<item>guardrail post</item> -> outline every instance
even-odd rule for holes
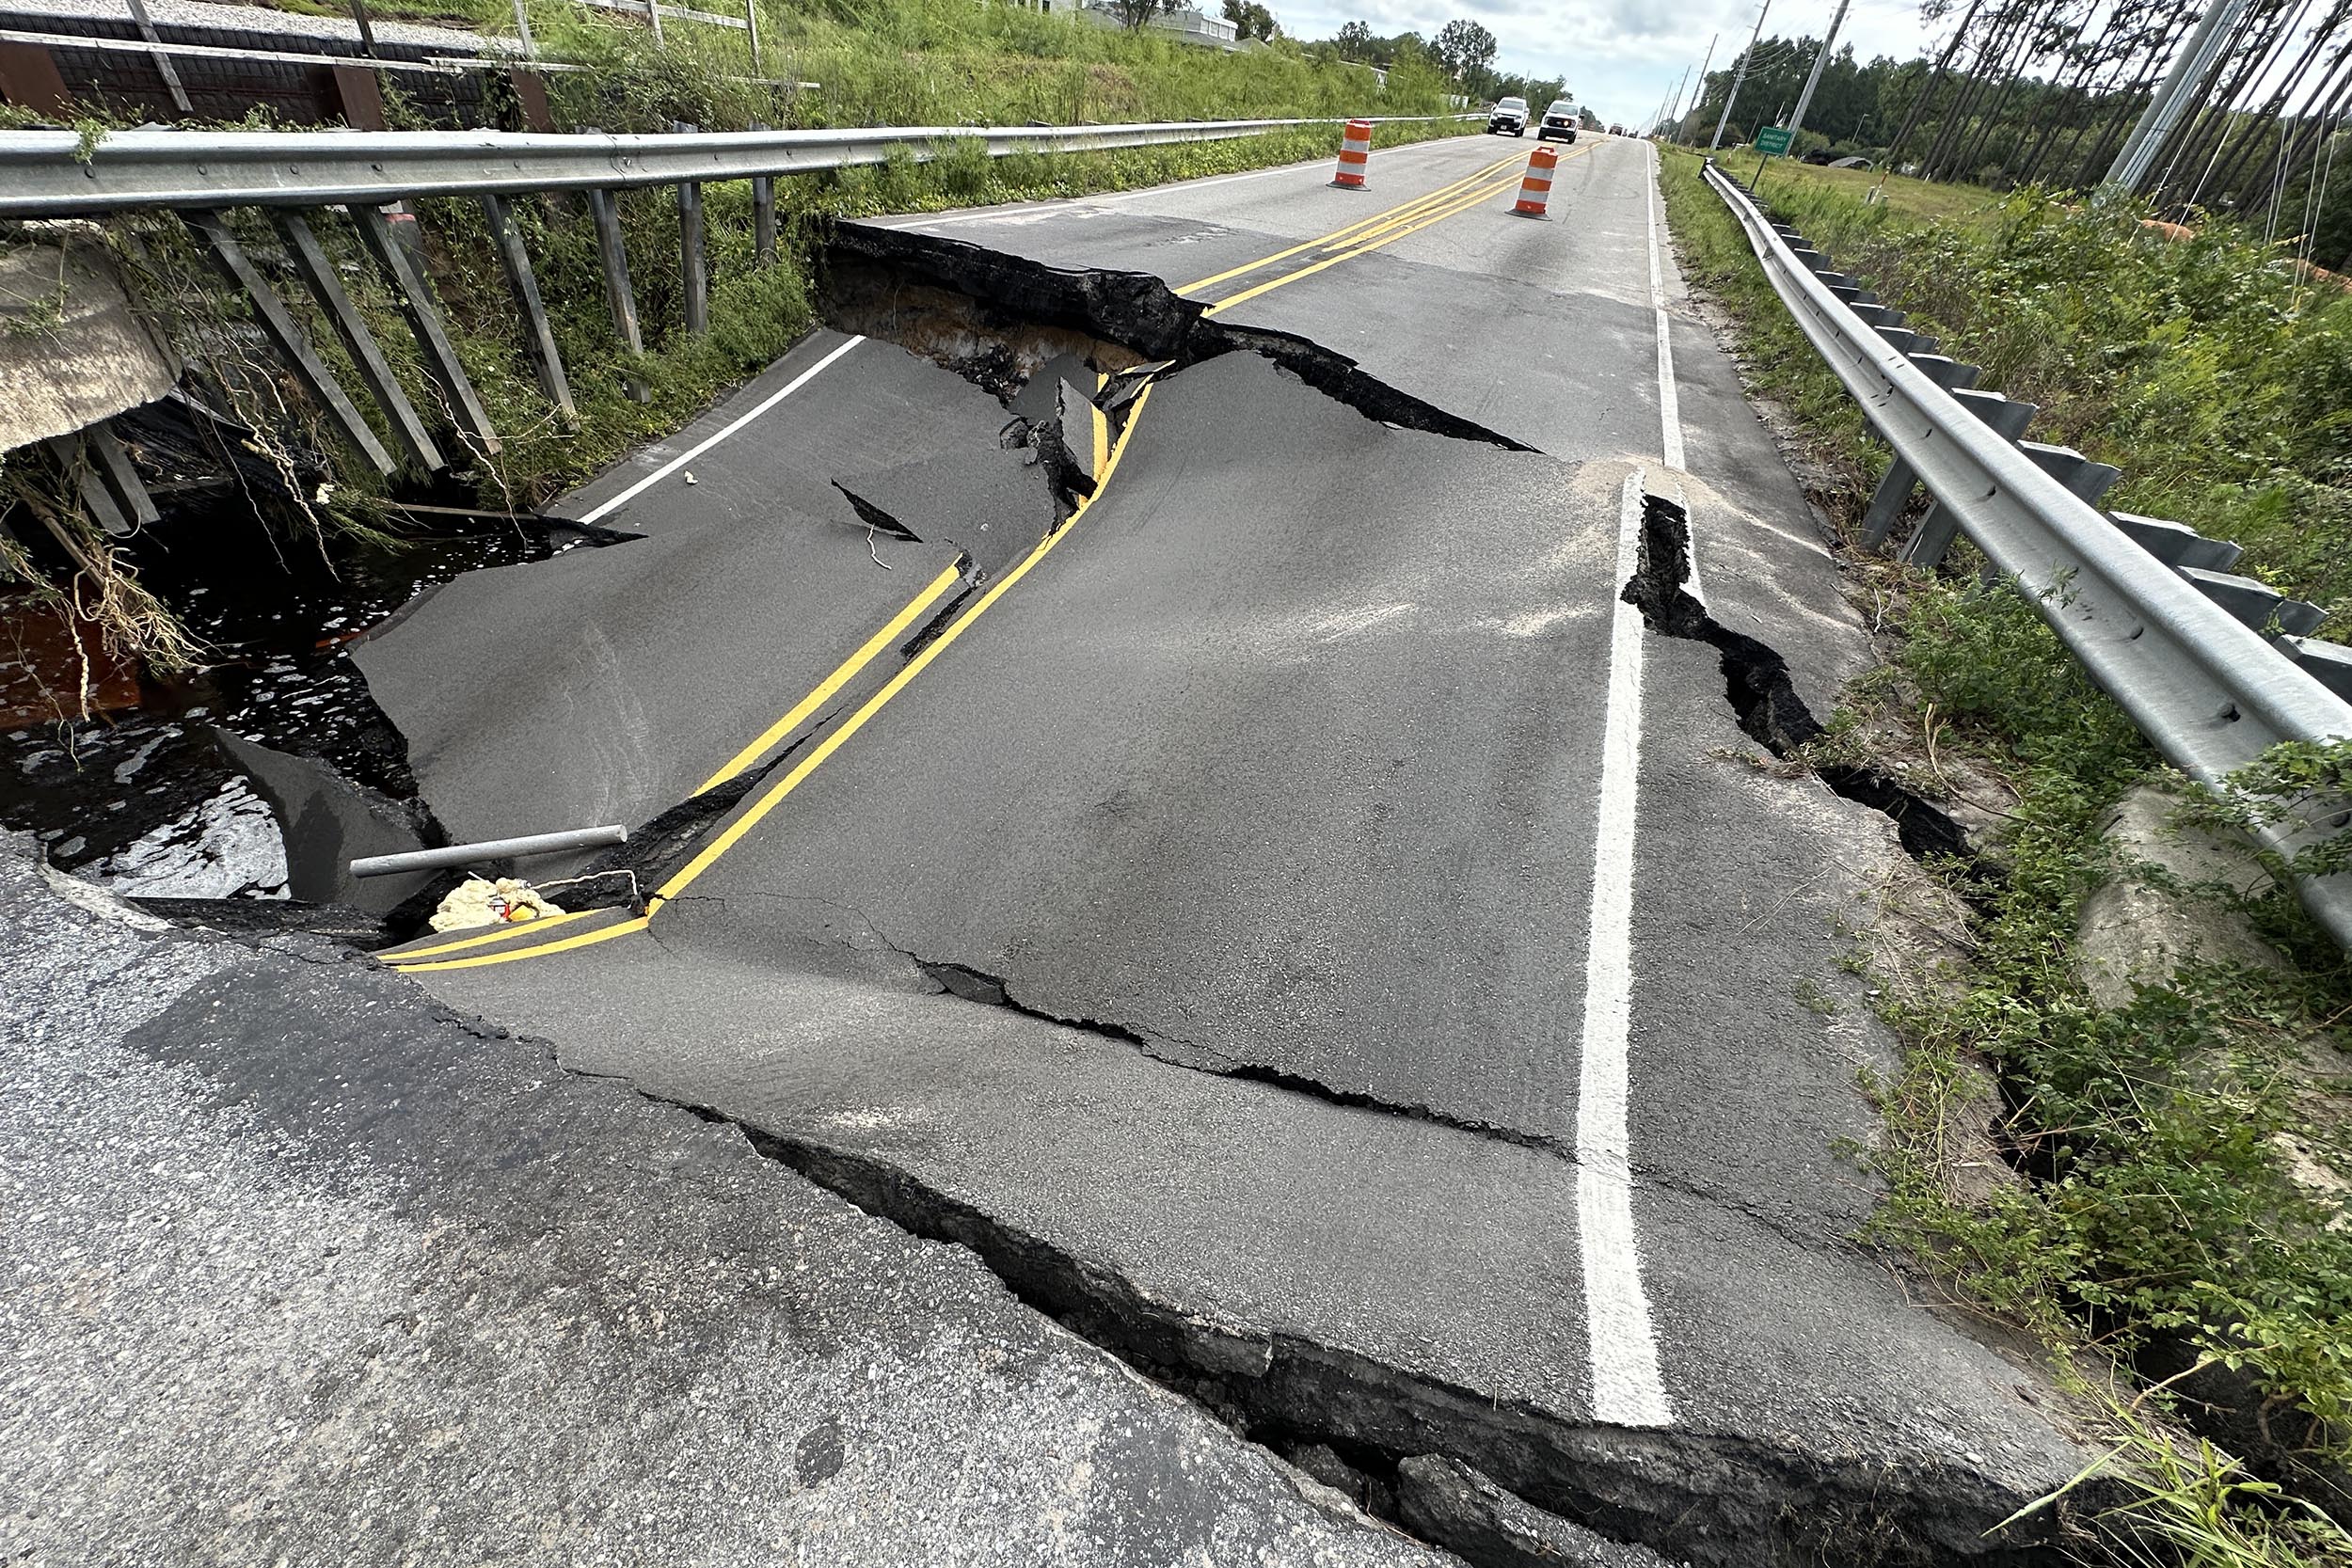
[[[2242,547],[2232,542],[2207,539],[2186,526],[2174,521],[2112,510],[2106,515],[2114,525],[2158,560],[2171,566],[2192,566],[2225,572],[2235,566],[2242,554]]]
[[[644,345],[628,264],[626,248],[613,195],[610,190],[592,188],[586,192],[597,242],[608,308],[625,349],[631,355],[643,355]],[[624,384],[630,397],[641,404],[648,401],[649,391],[641,378],[625,372]]]
[[[364,245],[393,289],[424,356],[425,366],[448,401],[452,417],[461,432],[472,436],[487,453],[500,451],[500,442],[443,325],[425,277],[379,207],[357,205],[348,209]]]
[[[525,337],[542,388],[567,424],[577,423],[577,412],[528,254],[506,202],[500,196],[485,193],[480,199],[509,288],[521,313]]]
[[[381,473],[389,477],[398,465],[317,356],[307,336],[251,262],[218,213],[209,209],[184,209],[181,217],[198,234],[224,277],[245,293],[265,336],[310,397],[322,406],[343,436]]]
[[[321,310],[341,338],[361,380],[365,383],[401,447],[423,473],[437,473],[449,466],[422,423],[366,324],[343,290],[335,269],[305,218],[294,211],[272,209],[269,215],[296,271]]]
[[[756,176],[751,181],[754,205],[755,253],[756,263],[763,266],[772,262],[777,237],[773,178],[766,176]],[[755,132],[769,130],[765,124],[754,123],[751,128]],[[747,16],[756,1],[747,0]]]
[[[85,450],[94,458],[101,477],[120,506],[128,513],[134,528],[157,520],[161,513],[140,478],[128,454],[107,421],[88,426],[83,433]]]
[[[1922,519],[1899,557],[1906,563],[1931,569],[1939,565],[1959,531],[1959,516],[1939,499]],[[1999,394],[1967,389],[1955,389],[1955,398],[1998,436],[2012,442],[2018,440],[2040,406],[2010,400]]]
[[[1899,455],[1894,457],[1873,494],[1861,521],[1861,546],[1873,551],[1883,548],[1917,484],[1917,474],[1912,466]],[[1948,391],[1972,387],[1980,372],[1978,367],[1962,364],[1945,356],[1915,353],[1910,356],[1912,363],[1938,386]]]
[[[676,186],[676,207],[679,225],[684,327],[689,336],[702,336],[707,332],[708,281],[701,183],[688,181]],[[673,122],[674,133],[688,134],[699,128],[683,122]]]
[[[81,432],[46,438],[46,445],[69,483],[72,484],[89,516],[110,536],[126,539],[136,531],[132,519],[126,515],[101,479],[89,455]]]

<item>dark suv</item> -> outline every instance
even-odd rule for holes
[[[1507,97],[1498,101],[1491,110],[1487,129],[1488,134],[1507,134],[1517,136],[1524,135],[1528,116],[1528,105],[1522,98]]]
[[[1577,106],[1565,100],[1552,102],[1545,112],[1537,131],[1539,140],[1554,138],[1572,143],[1576,140],[1581,118]]]

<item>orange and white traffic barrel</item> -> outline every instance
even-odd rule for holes
[[[1533,150],[1513,214],[1541,219],[1547,216],[1546,209],[1559,153],[1548,144],[1540,144]]]
[[[1336,176],[1331,184],[1341,188],[1362,189],[1366,187],[1365,177],[1373,131],[1372,122],[1367,119],[1351,119],[1345,124]]]

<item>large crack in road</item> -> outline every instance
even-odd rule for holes
[[[1990,1465],[1961,1442],[1881,1435],[1850,1445],[1741,1416],[1644,1430],[1596,1419],[1574,1402],[1507,1395],[1274,1317],[1222,1308],[1217,1292],[1147,1282],[1129,1259],[1065,1237],[908,1151],[834,1134],[824,1117],[745,1105],[739,1070],[627,1059],[647,1029],[695,1032],[712,988],[747,987],[744,1012],[824,1029],[796,997],[804,954],[838,950],[860,986],[850,1052],[893,1029],[904,992],[947,993],[1042,1040],[1068,1030],[1168,1068],[1304,1103],[1305,1116],[1396,1119],[1549,1162],[1576,1185],[1572,1068],[1548,1022],[1492,1087],[1430,1080],[1409,1051],[1353,1082],[1299,1046],[1305,1025],[1368,983],[1398,1016],[1345,1024],[1479,1050],[1557,1007],[1581,939],[1570,921],[1533,932],[1534,911],[1584,877],[1580,821],[1537,838],[1587,784],[1576,769],[1598,725],[1559,712],[1597,651],[1590,630],[1622,594],[1658,634],[1713,647],[1739,727],[1785,757],[1822,731],[1772,647],[1719,625],[1686,589],[1689,521],[1672,501],[1646,499],[1635,578],[1614,582],[1609,532],[1571,521],[1619,483],[1607,466],[1568,467],[1365,374],[1352,360],[1297,338],[1208,321],[1154,277],[1051,266],[923,236],[850,227],[834,246],[826,292],[833,325],[921,353],[1009,410],[1056,362],[1085,362],[1118,431],[1146,384],[1158,388],[1142,441],[1077,551],[996,612],[997,641],[936,668],[862,740],[704,885],[662,907],[650,958],[596,979],[596,996],[529,964],[447,977],[447,995],[562,1043],[566,1063],[739,1127],[762,1152],[913,1234],[965,1245],[1026,1303],[1389,1518],[1481,1565],[1525,1560],[1530,1538],[1572,1544],[1601,1563],[1650,1549],[1700,1564],[2055,1561],[2046,1530],[1987,1537],[2021,1502],[2022,1459]],[[1190,969],[1194,948],[1232,947],[1227,933],[1152,925],[1188,884],[1140,885],[1200,854],[1204,811],[1224,812],[1251,854],[1290,792],[1375,847],[1317,907],[1311,865],[1273,867],[1258,919],[1307,950],[1256,1015],[1235,1010],[1234,977],[1285,967],[1279,945]],[[1038,525],[1050,539],[1091,483],[1073,451],[972,414],[943,455],[827,482],[852,510],[860,555],[945,546],[966,581],[893,652],[892,672],[958,626],[1013,553],[926,499],[964,454],[1013,473],[1007,446],[1035,451],[1062,515]],[[840,723],[872,682],[823,708],[756,765],[658,814],[620,868],[655,881]],[[1423,884],[1489,877],[1487,911],[1438,902],[1429,942],[1403,960],[1321,957],[1311,908],[1328,907],[1358,948],[1382,929],[1344,902]],[[1139,715],[1182,713],[1213,680],[1239,680],[1184,743],[1219,751],[1204,793],[1171,794],[1167,757],[1118,755]],[[1878,772],[1821,770],[1839,796],[1886,814],[1914,855],[1965,850],[1950,820]],[[1832,1262],[1833,1243],[1764,1202],[1635,1162],[1643,1192],[1685,1195]],[[820,928],[768,915],[758,900],[847,911],[923,982],[875,974]],[[1447,725],[1360,699],[1385,681],[1406,691],[1459,682]],[[1471,980],[1442,966],[1447,952],[1536,949],[1540,970]],[[1146,954],[1123,956],[1096,903],[1136,898]],[[1230,528],[1216,511],[1281,479],[1264,527]],[[1389,860],[1399,816],[1445,840],[1435,858]],[[1352,485],[1349,534],[1311,515],[1315,486]],[[1305,478],[1270,468],[1285,440],[1334,457]],[[1053,686],[1133,672],[1141,687],[1076,697]],[[1499,876],[1477,863],[1477,844],[1526,838]],[[972,896],[1009,888],[1079,927]],[[1486,1009],[1404,1016],[1437,995]],[[821,1082],[796,1068],[785,1079],[822,1108]],[[1289,775],[1261,783],[1243,763],[1272,755]],[[1873,1328],[1881,1354],[1907,1353],[1906,1331]],[[1149,974],[1167,996],[1138,1007],[1133,981]],[[1452,826],[1431,805],[1487,811]],[[1340,716],[1311,752],[1289,743]],[[1497,754],[1460,770],[1450,750]],[[1466,519],[1447,488],[1480,498]],[[1311,530],[1293,546],[1271,521]],[[1497,519],[1542,525],[1514,539]],[[1451,663],[1411,669],[1433,647]]]

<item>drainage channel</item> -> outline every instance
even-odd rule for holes
[[[378,709],[343,649],[421,592],[474,570],[547,559],[589,541],[587,533],[528,517],[394,511],[370,530],[324,530],[234,485],[186,495],[118,551],[199,644],[193,669],[159,675],[111,655],[95,629],[59,604],[13,589],[0,600],[0,825],[35,835],[51,863],[127,895],[245,902],[283,900],[298,868],[270,807],[216,734],[320,761],[429,826],[408,768],[406,743]],[[40,530],[26,531],[37,562],[48,543]]]

